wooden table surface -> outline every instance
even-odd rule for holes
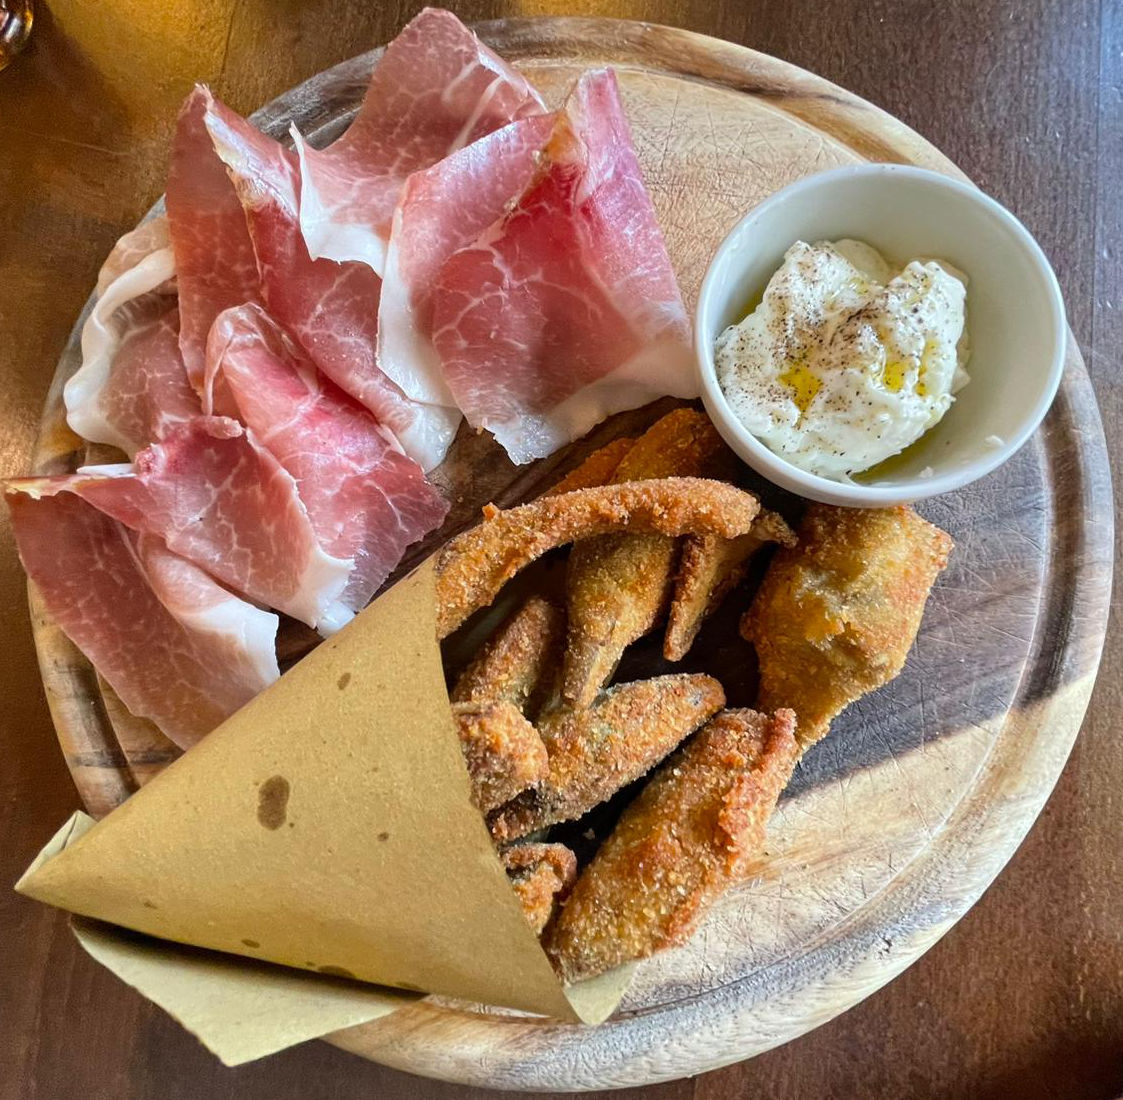
[[[886,108],[920,131],[1030,226],[1056,265],[1074,329],[1094,380],[1110,442],[1123,422],[1123,376],[1115,357],[1123,342],[1123,240],[1123,2],[1098,0],[574,0],[468,0],[450,5],[467,21],[512,15],[602,14],[673,24],[737,41],[807,67]],[[1118,1097],[1123,1091],[1123,884],[1119,839],[1122,832],[1123,621],[1114,611],[1100,679],[1077,747],[1043,815],[1009,866],[979,904],[916,966],[851,1012],[782,1049],[720,1072],[635,1092],[653,1100],[723,1100],[735,1097]],[[0,474],[24,473],[53,365],[107,250],[163,190],[167,146],[178,105],[194,81],[205,81],[237,109],[247,112],[324,67],[389,39],[421,4],[364,0],[64,0],[40,1],[31,46],[0,78],[0,453]],[[226,1070],[167,1018],[81,954],[60,915],[18,897],[7,888],[78,801],[53,735],[39,682],[27,619],[24,584],[5,520],[0,523],[0,607],[9,631],[0,676],[0,1100],[213,1100],[297,1100],[485,1095],[387,1070],[316,1042],[237,1070]]]

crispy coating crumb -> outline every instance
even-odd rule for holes
[[[567,566],[567,641],[562,684],[562,697],[581,706],[588,706],[613,674],[626,647],[653,629],[664,616],[669,602],[678,548],[677,540],[661,534],[621,534],[589,539],[575,544]],[[611,479],[616,483],[674,476],[718,476],[729,464],[732,456],[706,415],[693,409],[680,407],[662,418],[642,435],[620,461]]]
[[[790,709],[769,717],[748,709],[722,712],[657,772],[624,814],[576,883],[547,934],[546,947],[564,980],[575,981],[686,942],[714,902],[730,887],[748,878],[762,849],[767,823],[800,755]]]
[[[528,922],[537,934],[541,934],[553,915],[557,905],[568,893],[576,879],[577,862],[573,852],[561,843],[519,843],[500,850],[500,857],[506,869],[513,888],[518,896]]]
[[[471,782],[471,796],[475,805],[485,813],[500,806],[545,778],[548,771],[548,755],[540,736],[515,705],[509,702],[479,704],[473,703],[453,704],[452,709]]]
[[[800,741],[807,746],[825,735],[833,718],[854,700],[892,680],[901,670],[916,636],[931,587],[953,548],[952,538],[905,506],[886,509],[854,509],[812,504],[801,524],[797,546],[780,551],[772,562],[750,609],[741,622],[741,634],[756,647],[760,669],[759,708],[790,707],[798,714]]]
[[[608,535],[576,543],[567,564],[567,639],[561,688],[563,697],[578,706],[588,706],[612,676],[626,647],[653,629],[664,614],[670,598],[670,584],[678,551],[677,541],[665,535]]]
[[[749,533],[736,539],[722,539],[714,535],[686,536],[682,541],[682,549],[670,606],[663,652],[666,659],[673,661],[681,660],[689,650],[704,620],[714,612],[728,594],[743,578],[751,558],[761,548],[770,542],[792,547],[796,540],[791,528],[778,514],[763,509],[758,515]]]
[[[537,595],[532,595],[497,629],[461,674],[449,696],[452,703],[477,703],[510,702],[526,715],[533,717],[553,685],[560,662],[564,643],[564,612],[559,606]]]
[[[621,461],[636,441],[629,437],[619,437],[587,456],[585,460],[561,479],[546,492],[543,496],[553,496],[580,489],[593,487],[609,483]]]
[[[621,531],[654,532],[670,535],[715,533],[730,539],[748,532],[759,507],[755,496],[722,482],[694,478],[669,478],[584,489],[538,500],[506,511],[487,506],[483,523],[451,540],[437,555],[436,582],[438,639],[447,637],[475,611],[491,602],[504,583],[529,563],[551,549],[579,539]]]
[[[551,824],[576,819],[649,770],[724,705],[724,692],[716,679],[700,674],[678,674],[613,686],[586,710],[564,707],[543,716],[537,729],[546,746],[549,762],[548,773],[543,781],[491,815],[489,822],[494,839],[504,843]]]

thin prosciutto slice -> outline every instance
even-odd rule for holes
[[[112,364],[97,386],[86,390],[81,369],[72,378],[63,394],[67,400],[76,402],[69,416],[70,425],[86,438],[115,445],[131,457],[142,448],[163,438],[173,427],[201,414],[200,400],[188,381],[179,346],[179,314],[173,298],[170,304],[154,310],[131,304],[122,310],[128,330],[113,355]]]
[[[367,411],[322,375],[279,327],[260,307],[246,306],[224,312],[214,323],[208,347],[208,380],[222,375],[235,399],[242,421],[293,477],[323,550],[337,558],[354,560],[354,569],[340,600],[351,610],[362,609],[400,561],[406,548],[441,523],[449,507],[413,460],[400,452]]]
[[[189,379],[196,390],[201,392],[207,336],[216,316],[226,308],[260,300],[258,266],[243,210],[222,161],[215,156],[206,122],[215,101],[208,90],[197,86],[181,107],[174,136],[165,201],[177,274],[181,313],[180,344]],[[220,402],[219,411],[229,411]]]
[[[67,488],[134,531],[159,536],[173,550],[255,603],[282,611],[327,634],[345,624],[353,615],[339,600],[351,576],[353,562],[332,557],[319,544],[293,478],[241,424],[226,417],[198,417],[171,430],[162,441],[138,453],[132,466],[86,468],[73,477]]]
[[[219,159],[225,166],[244,210],[260,272],[262,297],[271,315],[299,342],[319,369],[374,414],[379,423],[393,432],[405,451],[427,471],[443,460],[460,417],[446,409],[410,400],[378,367],[376,355],[377,318],[381,281],[366,264],[311,259],[297,225],[299,176],[295,155],[207,94],[205,125]]]
[[[158,538],[132,532],[71,492],[61,491],[69,479],[24,479],[8,483],[7,497],[20,558],[53,619],[109,683],[132,713],[151,720],[181,748],[190,747],[279,677],[274,648],[278,619],[231,594],[195,566],[168,550]]]
[[[642,405],[660,396],[694,397],[698,391],[689,343],[689,325],[659,226],[642,178],[611,70],[588,71],[578,82],[558,116],[537,175],[508,214],[445,263],[434,288],[433,341],[441,360],[445,381],[472,426],[491,430],[516,463],[543,457],[613,413]]]
[[[168,241],[167,222],[156,217],[120,239],[103,266],[98,279],[98,297],[81,331],[82,364],[63,388],[69,426],[87,440],[112,445],[130,455],[159,436],[166,427],[200,411],[187,380],[178,347],[178,321],[174,253]]]
[[[522,76],[486,46],[449,11],[424,8],[388,46],[376,65],[359,111],[346,133],[324,150],[312,149],[293,133],[301,159],[302,182],[300,224],[312,256],[340,261],[361,260],[381,274],[392,215],[406,178],[513,121],[546,111],[538,94]]]
[[[504,214],[507,206],[534,179],[539,154],[552,130],[553,115],[538,115],[514,123],[492,133],[425,170],[414,173],[405,184],[393,220],[379,311],[378,354],[380,367],[409,397],[429,403],[454,407],[456,403],[444,380],[439,357],[430,339],[434,307],[434,286],[445,261],[456,251],[472,244],[478,236]]]

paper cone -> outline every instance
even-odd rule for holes
[[[326,974],[589,1022],[605,1018],[618,1001],[630,975],[620,971],[564,991],[520,909],[479,814],[469,800],[469,781],[452,721],[436,635],[434,573],[431,561],[396,586],[100,823],[26,872],[16,889],[49,904],[156,937]]]

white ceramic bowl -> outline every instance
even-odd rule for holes
[[[930,171],[906,166],[871,164],[838,169],[810,176],[776,193],[755,207],[734,227],[712,258],[700,293],[695,322],[695,339],[705,407],[720,433],[742,459],[771,482],[802,496],[832,504],[877,507],[912,501],[957,489],[987,474],[1011,457],[1037,428],[1057,392],[1063,368],[1067,329],[1061,292],[1046,256],[1022,224],[999,204],[970,185]],[[971,353],[967,366],[971,379],[943,419],[895,462],[891,474],[849,484],[809,474],[776,455],[737,420],[717,381],[713,356],[714,340],[727,326],[742,319],[746,302],[757,299],[792,243],[851,238],[868,243],[898,264],[919,256],[946,260],[968,276],[967,324]]]

